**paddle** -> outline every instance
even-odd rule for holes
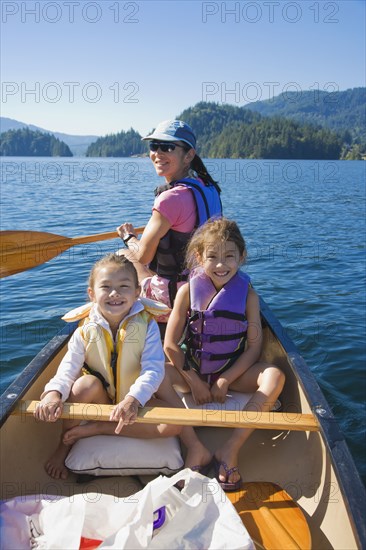
[[[9,276],[32,268],[42,264],[50,260],[75,245],[84,244],[116,238],[119,236],[116,231],[86,236],[70,238],[55,234],[43,232],[31,231],[0,231],[0,278]],[[141,234],[145,227],[139,227],[135,229],[136,234]]]
[[[278,548],[289,550],[308,550],[312,547],[310,529],[304,514],[297,504],[284,489],[272,482],[244,482],[240,490],[226,494],[236,509],[255,544],[259,548],[269,549]]]
[[[136,422],[141,423],[155,424],[159,423],[194,426],[263,429],[306,431],[319,431],[319,426],[313,414],[307,414],[280,412],[265,412],[233,411],[221,410],[219,403],[217,409],[188,409],[180,408],[148,407],[140,408]],[[91,420],[108,421],[113,405],[81,403],[65,403],[61,418],[80,420]],[[17,415],[33,415],[39,401],[21,401],[13,413]]]

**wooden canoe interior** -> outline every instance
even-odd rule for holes
[[[348,519],[346,506],[331,462],[320,433],[316,432],[257,430],[251,436],[241,451],[239,468],[244,482],[243,491],[235,504],[258,549],[312,548],[325,550],[332,548],[347,549],[358,548]],[[122,477],[96,478],[82,484],[76,482],[76,476],[71,473],[66,481],[50,479],[42,467],[57,445],[62,423],[51,424],[36,422],[34,418],[10,415],[0,430],[1,474],[1,499],[8,499],[29,494],[72,496],[77,493],[97,492],[110,494],[120,497],[127,497],[140,490],[149,477]],[[265,341],[263,359],[281,367],[286,375],[286,384],[280,399],[284,410],[311,413],[310,407],[289,363],[282,347],[267,326],[264,331]],[[22,398],[26,400],[39,399],[45,384],[55,372],[66,349],[62,349]],[[219,446],[224,444],[230,432],[229,428],[198,428],[200,437],[213,452]]]

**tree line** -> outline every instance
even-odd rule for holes
[[[295,121],[278,117],[264,117],[257,113],[241,108],[229,105],[220,105],[210,102],[201,102],[183,111],[177,118],[182,119],[192,126],[197,136],[199,145],[198,152],[203,158],[247,158],[260,159],[264,158],[301,159],[321,159],[332,160],[340,158],[343,144],[342,139],[337,133],[321,127],[308,124],[305,125]],[[141,141],[141,135],[131,128],[127,131],[102,137],[90,145],[85,156],[96,157],[126,157],[147,154],[147,144]]]
[[[304,124],[288,119],[280,117],[264,117],[259,114],[245,109],[228,106],[223,106],[212,103],[200,103],[193,107],[182,112],[181,118],[193,126],[199,137],[200,150],[203,156],[212,158],[295,159],[317,159],[334,160],[340,158],[343,144],[342,139],[337,133],[319,126]]]
[[[366,157],[366,127],[365,122],[366,88],[356,89],[330,93],[321,91],[287,92],[267,101],[254,102],[242,107],[211,102],[200,102],[186,109],[177,116],[191,125],[197,135],[198,143],[198,152],[202,158],[303,159],[329,160],[344,159],[356,160]],[[0,154],[4,156],[73,156],[68,146],[51,134],[34,132],[26,128],[19,130],[10,130],[2,134]],[[129,130],[101,137],[88,146],[86,157],[127,157],[148,155],[147,143],[141,141],[141,135],[131,127]]]
[[[142,142],[140,134],[132,128],[126,132],[122,130],[120,133],[107,135],[98,139],[88,147],[86,154],[87,157],[129,157],[137,155],[141,155],[147,152],[146,143]]]
[[[57,156],[64,157],[73,157],[72,152],[66,144],[58,139],[52,134],[29,130],[28,128],[23,128],[18,130],[10,130],[0,134],[0,156],[20,156],[39,157],[37,156],[53,157]]]
[[[265,116],[278,116],[293,119],[301,123],[319,125],[333,130],[340,134],[347,145],[358,145],[366,149],[366,118],[365,114],[366,98],[366,88],[361,87],[346,90],[341,92],[327,92],[315,89],[311,91],[288,91],[277,96],[270,100],[253,102],[244,107]]]

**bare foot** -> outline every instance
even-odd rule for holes
[[[240,472],[236,469],[238,465],[238,451],[231,451],[228,447],[224,450],[221,449],[215,453],[215,457],[218,462],[222,463],[220,467],[219,472],[219,481],[224,482],[230,483],[234,483],[238,482],[241,478]],[[228,476],[223,465],[222,464],[226,464],[228,470],[235,469]]]
[[[190,468],[194,471],[202,473],[203,475],[207,475],[208,473],[200,471],[202,468],[211,464],[213,458],[211,453],[199,440],[195,443],[190,445],[187,449],[187,453],[185,461],[185,468]],[[176,487],[180,490],[182,490],[185,484],[183,480],[176,483]]]
[[[60,442],[57,448],[48,460],[45,465],[45,470],[49,476],[55,479],[66,479],[68,476],[68,470],[65,465],[65,460],[70,450],[70,446],[67,446]]]
[[[185,468],[193,468],[197,469],[196,466],[206,466],[211,462],[212,458],[212,453],[200,442],[195,443],[197,444],[192,445],[187,449],[187,453],[185,463]]]
[[[101,423],[95,422],[88,422],[88,423],[80,425],[75,426],[71,428],[64,433],[63,440],[63,444],[66,446],[70,446],[80,439],[97,435],[101,433],[99,429]]]

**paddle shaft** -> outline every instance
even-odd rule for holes
[[[96,234],[87,236],[82,236],[78,237],[70,238],[70,241],[73,243],[69,245],[71,246],[80,245],[80,244],[84,244],[106,240],[116,238],[118,237],[118,233],[115,231],[111,232],[108,232],[100,234]]]
[[[78,237],[69,238],[50,233],[33,231],[21,231],[0,231],[0,277],[5,277],[33,268],[46,262],[72,247],[78,245],[118,238],[117,231]],[[144,227],[139,227],[135,229],[136,236],[144,231]]]
[[[224,410],[217,403],[217,409],[193,409],[158,407],[145,407],[140,409],[136,421],[137,423],[159,424],[157,423],[180,425],[195,426],[262,429],[305,431],[318,431],[319,427],[315,417],[311,414],[275,412],[232,411]],[[64,403],[61,418],[72,420],[96,421],[108,421],[114,405],[79,403]],[[21,401],[13,413],[17,415],[33,415],[39,401]]]
[[[119,238],[118,232],[114,231],[112,232],[108,232],[104,233],[85,236],[76,237],[68,238],[69,246],[72,246],[94,242],[102,241],[117,238]],[[144,231],[145,227],[143,225],[142,227],[138,227],[134,229],[136,236],[140,234]]]

